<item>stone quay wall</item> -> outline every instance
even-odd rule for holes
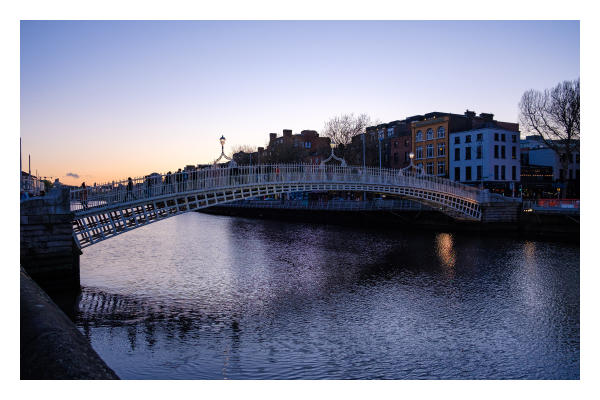
[[[79,289],[79,257],[81,253],[72,236],[72,228],[73,214],[70,210],[69,197],[69,189],[52,189],[47,196],[30,199],[20,203],[20,263],[27,273],[43,288],[47,291],[70,289]]]

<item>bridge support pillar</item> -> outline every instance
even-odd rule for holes
[[[75,216],[70,210],[70,189],[53,188],[47,196],[33,198],[20,203],[20,262],[22,267],[36,283],[46,291],[79,290],[79,257],[81,253],[72,236],[72,222]]]

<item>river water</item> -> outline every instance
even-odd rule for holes
[[[81,293],[73,319],[98,353],[122,379],[569,379],[580,378],[580,245],[462,234],[416,232],[400,227],[396,230],[271,221],[188,213],[129,232],[86,249],[81,257]]]

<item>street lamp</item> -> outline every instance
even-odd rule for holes
[[[217,163],[222,159],[220,158],[224,158],[229,161],[230,161],[229,166],[230,167],[235,167],[236,165],[235,161],[231,158],[225,155],[224,150],[224,145],[226,140],[223,134],[219,140],[222,147],[222,152],[219,158],[214,161],[213,165],[213,169],[216,168]]]
[[[382,163],[381,150],[381,146],[383,138],[383,131],[381,131],[378,133],[379,139],[379,152],[380,170],[382,167]]]
[[[330,145],[332,152],[330,156],[330,157],[325,160],[322,160],[320,164],[322,166],[324,166],[326,162],[333,158],[339,161],[341,161],[342,164],[341,165],[342,167],[346,167],[347,165],[345,161],[345,159],[336,157],[334,153],[334,149],[337,147],[337,143],[336,143],[332,140],[330,143]]]
[[[413,164],[414,153],[411,151],[409,155],[410,159],[410,163],[409,166],[406,167],[399,170],[399,175],[403,174],[405,170],[411,169],[411,173],[413,168],[415,170],[418,172],[422,175],[426,175],[426,174],[423,167],[418,167]]]

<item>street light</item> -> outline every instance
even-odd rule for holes
[[[483,179],[484,174],[483,167],[484,169],[483,156],[483,134],[481,134],[481,136],[477,141],[479,147],[481,158],[482,167],[481,170],[481,190],[485,189],[484,188]]]
[[[334,153],[334,149],[337,147],[337,143],[336,143],[332,140],[330,143],[330,145],[332,152],[330,156],[326,160],[322,160],[320,164],[321,166],[325,166],[325,163],[329,161],[329,160],[333,158],[339,161],[341,161],[342,164],[341,165],[342,167],[346,167],[347,165],[345,161],[345,159],[336,157]]]
[[[219,140],[222,147],[222,152],[219,158],[214,161],[213,165],[213,169],[217,167],[216,166],[218,162],[221,158],[225,158],[226,160],[230,161],[229,167],[235,167],[236,165],[235,161],[231,158],[225,155],[224,150],[224,145],[226,140],[223,134]]]
[[[379,139],[379,153],[380,169],[382,168],[381,148],[381,143],[383,139],[383,131],[381,131],[378,133]]]

